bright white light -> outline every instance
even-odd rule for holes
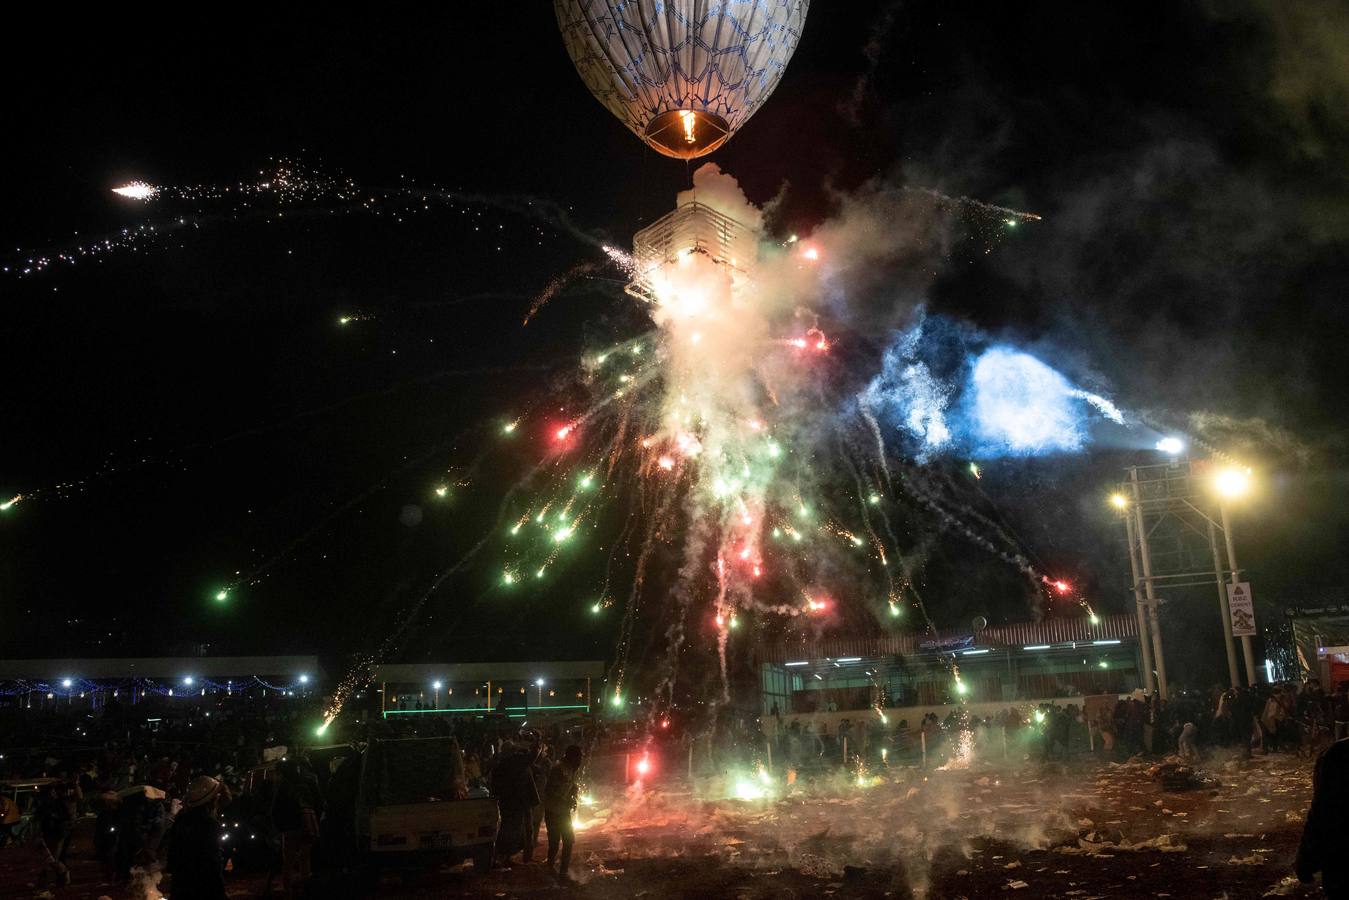
[[[1217,474],[1215,481],[1215,486],[1219,493],[1227,497],[1238,497],[1246,493],[1249,487],[1249,472],[1235,468],[1228,468]]]
[[[545,683],[545,680],[542,678],[538,678],[535,682],[536,686],[542,687]]]
[[[192,676],[188,676],[183,679],[183,683],[189,686],[194,683],[194,679]]]
[[[301,674],[299,677],[299,681],[303,684],[307,684],[309,681],[309,676],[306,674]]]
[[[755,800],[763,798],[765,792],[760,786],[745,778],[741,778],[736,781],[733,791],[735,799],[744,800]]]
[[[62,679],[62,686],[69,689],[72,685],[72,679],[68,678]]]
[[[155,197],[159,192],[158,187],[139,181],[134,181],[125,185],[112,189],[114,193],[130,199],[149,200]]]
[[[1155,448],[1159,451],[1172,455],[1177,455],[1181,453],[1185,450],[1185,445],[1184,441],[1176,437],[1165,437],[1156,442]]]
[[[438,680],[435,680],[432,685],[434,690],[440,690],[442,686],[442,681]]]

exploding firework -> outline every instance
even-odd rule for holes
[[[1089,438],[1089,414],[1122,425],[1126,416],[1105,397],[1077,387],[1049,365],[1015,348],[975,341],[958,366],[942,365],[930,353],[930,316],[882,340],[856,330],[831,299],[840,280],[856,277],[895,249],[858,238],[908,215],[918,242],[934,233],[931,207],[956,206],[999,225],[1035,220],[1032,214],[929,194],[874,198],[853,219],[827,224],[812,235],[773,240],[734,180],[710,165],[699,169],[673,212],[636,235],[632,254],[606,245],[575,228],[555,206],[541,201],[476,197],[408,184],[375,191],[283,161],[234,186],[173,188],[136,182],[115,189],[119,196],[163,204],[223,202],[231,219],[243,213],[279,217],[288,203],[403,217],[438,204],[491,204],[549,225],[603,252],[603,261],[580,263],[548,284],[529,307],[527,322],[576,279],[598,280],[607,263],[624,274],[628,293],[650,319],[650,329],[583,354],[575,395],[493,423],[497,436],[544,448],[529,471],[506,492],[492,532],[439,574],[388,639],[342,681],[323,723],[330,723],[373,663],[392,650],[433,592],[483,552],[499,554],[492,581],[501,592],[528,591],[595,546],[610,543],[600,599],[584,601],[594,616],[613,606],[621,610],[618,662],[607,689],[620,707],[634,630],[642,619],[666,634],[659,686],[670,703],[677,659],[689,640],[706,628],[721,671],[721,700],[729,699],[726,658],[735,632],[814,631],[869,615],[892,627],[930,627],[912,576],[922,568],[926,542],[913,536],[934,523],[1019,568],[1039,587],[1051,581],[1032,565],[1016,536],[952,496],[950,487],[921,468],[954,452],[977,458],[1079,450]],[[200,227],[208,216],[200,211],[127,231],[117,238],[26,260],[20,275],[153,239],[175,228]],[[308,538],[311,530],[262,565],[239,572],[214,595],[225,604]],[[336,317],[339,328],[370,320],[367,313],[346,310]],[[436,499],[449,501],[452,483],[442,478],[427,488]],[[607,534],[615,508],[627,510],[621,535]],[[2,511],[43,492],[27,491],[0,506]],[[967,462],[975,483],[984,475],[978,464]]]

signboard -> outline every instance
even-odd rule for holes
[[[1231,635],[1236,636],[1253,636],[1257,634],[1250,583],[1245,582],[1226,584],[1230,613]]]

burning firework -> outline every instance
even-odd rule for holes
[[[155,198],[161,192],[159,187],[140,181],[134,181],[125,185],[113,188],[112,192],[126,198],[145,201]]]

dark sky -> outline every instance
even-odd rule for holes
[[[53,13],[24,23],[23,50],[5,57],[7,178],[0,190],[0,237],[10,262],[30,251],[190,212],[202,223],[140,250],[24,280],[0,277],[5,320],[0,345],[0,494],[48,490],[0,518],[0,620],[8,653],[165,652],[207,642],[217,651],[353,652],[369,645],[487,527],[495,501],[476,493],[519,460],[487,461],[472,487],[436,503],[428,487],[476,457],[494,420],[560,388],[557,373],[595,335],[632,334],[641,322],[610,290],[571,290],[526,329],[522,314],[549,279],[596,253],[555,228],[488,203],[382,216],[315,205],[278,221],[205,202],[142,206],[116,200],[107,188],[131,178],[172,185],[239,183],[283,155],[373,187],[413,182],[498,198],[533,197],[562,207],[579,227],[618,241],[669,209],[689,170],[646,149],[587,94],[564,52],[547,2],[502,9],[490,4],[397,5],[329,16],[289,7],[140,18],[123,10]],[[866,182],[921,185],[1041,213],[1045,220],[983,253],[957,251],[926,293],[931,308],[1036,351],[1079,381],[1258,464],[1265,487],[1243,526],[1243,557],[1263,599],[1289,604],[1344,588],[1344,333],[1349,264],[1349,13],[1334,3],[1016,3],[816,3],[797,53],[773,98],[714,159],[760,203],[780,195],[775,225],[808,232]],[[996,465],[987,490],[1038,557],[1079,579],[1105,609],[1124,609],[1120,537],[1097,501],[1131,457],[1107,450],[1066,459]],[[416,627],[409,655],[583,656],[609,652],[614,624],[584,611],[595,573],[581,570],[502,612],[472,570],[443,584]],[[928,586],[931,611],[943,623],[1024,616],[1025,599],[995,561],[957,540],[944,539]],[[214,605],[216,587],[271,560],[261,581]],[[372,318],[340,329],[335,318],[355,312]]]

